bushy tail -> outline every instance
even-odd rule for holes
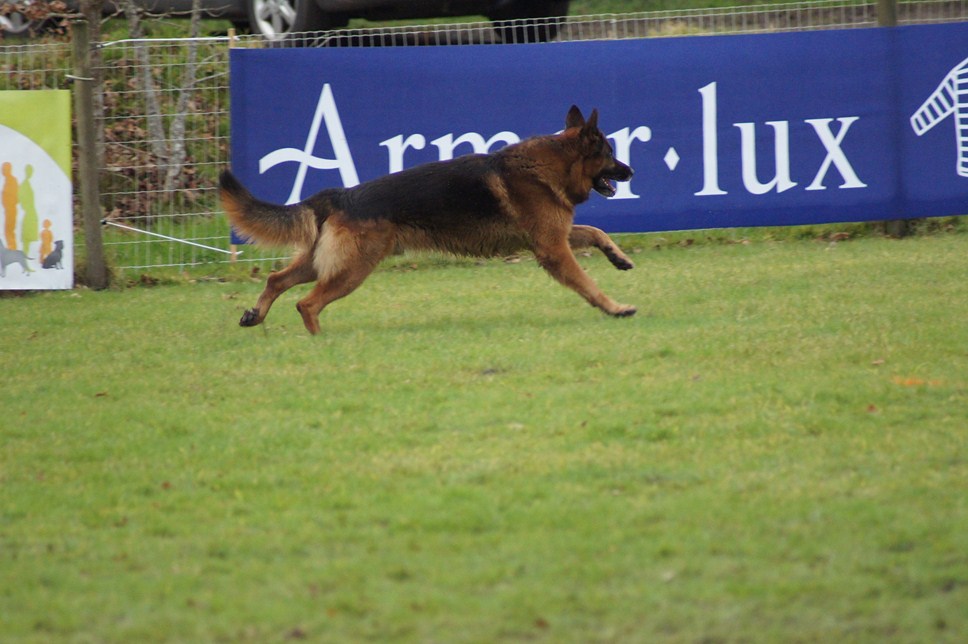
[[[302,203],[287,206],[268,203],[254,197],[229,170],[224,170],[220,176],[220,194],[223,207],[235,229],[244,236],[263,244],[274,246],[286,246],[290,245],[311,246],[314,242],[317,235],[317,220],[314,211]]]

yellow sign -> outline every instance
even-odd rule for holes
[[[70,92],[65,90],[43,90],[39,91],[0,91],[0,290],[70,289],[73,285],[73,229],[71,163]]]

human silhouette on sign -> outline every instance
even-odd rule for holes
[[[52,223],[50,219],[45,219],[43,223],[43,229],[40,233],[41,244],[38,259],[42,263],[53,250],[53,241],[54,236],[51,229]]]
[[[17,214],[19,199],[19,184],[12,171],[12,166],[10,162],[4,162],[0,169],[3,179],[3,186],[0,195],[4,216],[4,233],[5,247],[9,250],[17,250],[16,234]]]
[[[39,230],[38,216],[36,208],[34,191],[31,181],[35,168],[28,163],[25,167],[25,178],[20,182],[19,191],[20,205],[24,212],[21,228],[21,238],[22,250],[29,255],[31,244],[38,240]]]
[[[921,136],[950,115],[954,117],[958,152],[957,174],[962,177],[968,177],[968,60],[967,58],[949,71],[940,84],[910,119],[911,125],[917,136]]]

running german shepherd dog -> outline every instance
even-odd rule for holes
[[[270,204],[254,198],[228,170],[220,175],[222,204],[236,230],[258,242],[271,245],[295,245],[298,250],[292,263],[271,275],[255,307],[244,312],[239,325],[252,327],[263,322],[273,302],[290,287],[316,280],[315,288],[296,305],[310,334],[320,331],[318,316],[324,307],[354,291],[386,256],[397,248],[433,250],[468,256],[493,257],[530,249],[546,272],[610,316],[632,316],[637,308],[617,303],[602,292],[577,262],[571,248],[598,247],[618,270],[633,269],[633,263],[601,229],[573,224],[575,206],[587,200],[592,189],[607,197],[616,194],[612,181],[629,181],[633,169],[615,159],[610,145],[597,125],[597,109],[587,121],[574,105],[566,117],[566,129],[558,135],[533,137],[493,153],[469,155],[446,161],[429,163],[348,188],[326,189],[289,207]]]

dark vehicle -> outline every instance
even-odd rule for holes
[[[37,4],[28,0],[23,0],[17,3],[9,2],[0,2],[0,35],[7,37],[25,36],[37,32],[45,21],[46,12],[34,12],[32,5]]]
[[[493,21],[536,19],[567,15],[569,0],[202,0],[201,5],[206,17],[229,20],[240,27],[273,40],[279,40],[292,33],[331,29],[345,26],[351,18],[387,20],[476,15],[484,15]],[[16,3],[4,2],[0,11],[0,31],[5,35],[25,35],[37,30],[38,25],[30,9],[32,0],[22,0]],[[191,12],[192,0],[136,0],[137,4],[151,14],[187,17]],[[533,32],[539,40],[553,39],[557,32],[554,24],[550,23]],[[520,24],[499,25],[497,31],[502,38],[509,41]],[[77,0],[64,3],[75,10],[80,5]],[[109,2],[110,8],[114,9],[119,2]]]

